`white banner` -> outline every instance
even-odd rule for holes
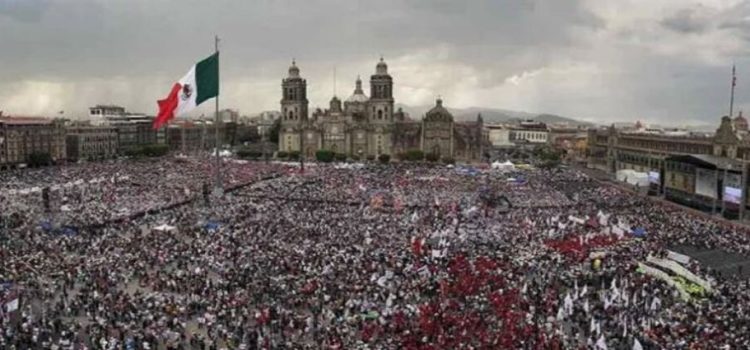
[[[651,256],[647,256],[647,261],[653,264],[669,270],[680,276],[681,276],[702,287],[708,292],[712,292],[711,286],[709,282],[697,276],[674,261],[657,258]]]
[[[651,267],[640,262],[638,262],[639,268],[646,274],[662,280],[668,285],[673,287],[678,290],[682,298],[682,299],[686,301],[690,299],[689,294],[666,273],[658,269]]]
[[[584,224],[585,222],[586,221],[582,219],[571,215],[567,218],[571,221],[580,224]]]
[[[671,251],[668,250],[667,258],[675,261],[682,264],[688,264],[690,261],[690,257],[687,256],[682,254]]]

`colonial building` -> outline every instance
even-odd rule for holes
[[[163,128],[157,131],[153,129],[152,124],[154,117],[141,114],[127,112],[124,107],[113,105],[98,105],[89,108],[89,121],[91,125],[98,126],[112,126],[116,128],[118,141],[118,145],[117,154],[124,154],[129,150],[138,148],[147,145],[164,142],[166,132]]]
[[[66,142],[67,158],[70,161],[108,159],[116,157],[118,150],[118,135],[116,127],[104,125],[79,125],[68,127],[67,130]]]
[[[522,146],[526,145],[534,147],[540,145],[546,144],[548,141],[549,133],[549,129],[545,123],[528,120],[522,122],[517,126],[512,127],[510,131],[510,140],[518,146]]]
[[[506,125],[487,125],[484,127],[488,130],[489,136],[489,141],[492,147],[499,148],[511,148],[515,145],[510,139],[510,135],[511,127]]]
[[[631,130],[618,129],[613,126],[606,129],[590,129],[588,139],[589,145],[588,166],[612,173],[631,170],[642,173],[648,173],[651,186],[668,199],[704,210],[728,207],[727,216],[736,216],[740,202],[726,192],[726,186],[740,192],[742,187],[747,187],[747,179],[742,180],[743,168],[748,166],[746,161],[750,159],[750,139],[746,138],[745,121],[741,115],[736,118],[724,117],[715,133],[710,134],[681,131],[662,131],[644,128],[642,124]],[[744,202],[748,202],[747,195]]]
[[[43,118],[15,117],[0,117],[0,168],[11,168],[28,162],[29,156],[35,153],[48,154],[53,162],[62,161],[66,158],[65,139],[65,130],[63,121]]]
[[[394,110],[393,79],[388,73],[388,68],[382,57],[376,66],[375,73],[370,76],[370,96],[365,95],[361,79],[357,78],[352,95],[343,102],[335,95],[330,101],[328,110],[317,109],[309,116],[306,83],[294,61],[289,69],[287,78],[282,80],[281,129],[279,140],[279,151],[300,152],[303,156],[312,158],[318,150],[324,149],[353,156],[375,156],[383,154],[394,155],[413,149],[420,149],[427,153],[434,153],[441,157],[462,160],[480,160],[486,135],[483,131],[481,116],[476,122],[456,123],[452,115],[442,106],[442,100],[438,99],[435,107],[427,113],[421,121],[412,121],[400,110]]]
[[[173,120],[166,128],[166,143],[170,150],[182,153],[192,153],[204,151],[209,151],[214,147],[215,139],[215,131],[213,121],[197,120]]]

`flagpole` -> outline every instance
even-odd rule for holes
[[[214,195],[219,198],[223,193],[222,179],[220,169],[221,163],[219,151],[220,146],[219,127],[220,120],[219,111],[219,94],[217,93],[215,100],[215,119],[214,126],[215,138],[214,142],[215,150],[215,184]],[[215,37],[215,52],[218,56],[219,52],[219,39],[217,35]],[[218,57],[217,58],[217,66],[218,64]]]
[[[732,118],[733,116],[733,111],[734,95],[736,83],[736,67],[733,63],[732,75],[731,90],[730,100],[729,117]]]

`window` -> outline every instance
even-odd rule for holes
[[[382,110],[378,110],[378,119],[381,120],[383,119],[383,112]]]

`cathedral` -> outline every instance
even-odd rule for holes
[[[336,95],[330,101],[328,110],[317,109],[309,114],[307,97],[306,80],[301,77],[299,69],[293,61],[286,78],[282,80],[281,127],[279,138],[279,151],[298,152],[305,158],[314,158],[317,151],[322,149],[362,158],[384,154],[394,156],[416,148],[427,154],[434,154],[443,159],[452,159],[462,161],[481,161],[486,136],[483,132],[483,120],[479,114],[475,122],[455,122],[450,112],[442,106],[442,100],[438,99],[435,106],[418,121],[410,119],[401,109],[394,111],[393,80],[388,73],[388,66],[381,58],[370,78],[369,98],[364,92],[361,79],[357,78],[352,95],[342,102]]]

